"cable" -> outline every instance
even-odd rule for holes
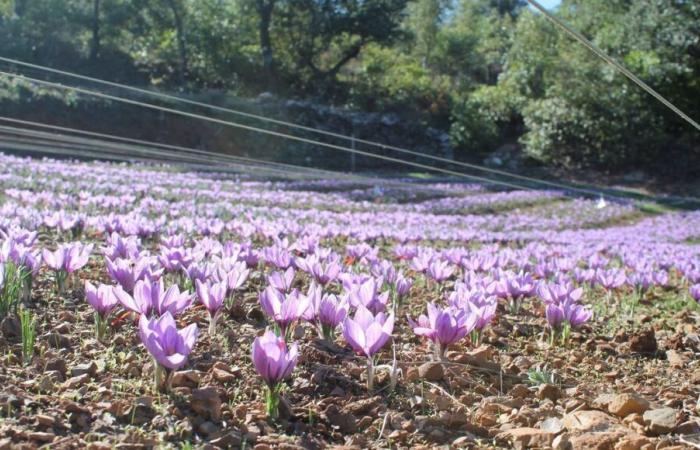
[[[364,144],[445,163],[481,171],[567,190],[572,190],[592,195],[598,195],[600,192],[592,192],[586,189],[573,187],[565,184],[512,173],[501,170],[427,154],[399,147],[362,139],[281,120],[200,102],[187,99],[181,97],[126,85],[39,65],[0,56],[0,60],[9,63],[70,77],[151,96],[205,108],[216,111],[228,113],[314,133]]]
[[[316,173],[320,176],[327,178],[329,177],[342,178],[367,184],[381,184],[398,187],[403,187],[413,189],[418,187],[426,191],[444,193],[449,191],[442,190],[430,187],[424,187],[419,184],[396,181],[339,172],[258,159],[254,158],[237,156],[191,148],[129,138],[108,134],[92,132],[89,131],[23,120],[0,116],[0,121],[32,126],[58,131],[86,135],[86,136],[110,139],[147,146],[172,150],[179,151],[189,152],[222,159],[229,159],[233,161],[241,161],[254,164],[268,164],[290,170],[303,170]]]
[[[544,14],[546,18],[551,21],[598,56],[647,92],[690,124],[695,128],[700,131],[700,125],[672,103],[652,88],[621,64],[600,49],[578,32],[548,11],[539,3],[535,0],[527,0],[530,4]]]
[[[223,125],[257,132],[287,139],[365,156],[382,160],[442,173],[450,175],[492,184],[497,184],[516,189],[526,189],[533,190],[533,188],[502,181],[495,180],[423,164],[404,160],[398,158],[380,155],[365,151],[354,149],[279,132],[251,126],[235,122],[228,121],[147,103],[81,88],[37,79],[14,73],[0,71],[0,74],[47,86],[73,91],[84,94],[138,106],[211,122]],[[589,195],[599,195],[599,192],[579,188],[563,187],[566,189],[585,193]]]

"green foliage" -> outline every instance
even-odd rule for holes
[[[4,263],[0,263],[0,318],[16,313],[21,299],[22,289],[29,274],[22,266],[19,267],[10,261]]]
[[[25,365],[30,363],[34,354],[34,347],[36,339],[36,321],[31,311],[22,307],[19,315],[20,317],[21,330],[22,348],[22,358]]]
[[[457,157],[480,157],[506,143],[519,142],[526,156],[544,163],[569,168],[592,167],[619,171],[631,166],[675,174],[690,174],[700,166],[697,136],[684,122],[533,10],[522,0],[110,0],[0,0],[0,55],[30,61],[135,85],[186,91],[216,90],[209,94],[214,103],[222,99],[221,90],[241,96],[254,96],[266,92],[368,111],[391,112],[449,132]],[[697,120],[700,113],[700,31],[700,2],[663,0],[564,0],[555,13]],[[0,76],[0,102],[31,109],[38,100],[55,109],[82,104],[87,98]]]

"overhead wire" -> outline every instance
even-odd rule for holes
[[[211,117],[126,98],[78,87],[38,79],[10,72],[0,71],[0,75],[8,76],[43,85],[65,90],[70,90],[75,92],[124,103],[134,105],[219,124],[278,137],[346,152],[353,153],[373,158],[454,176],[490,184],[496,184],[516,189],[521,189],[535,190],[531,187],[512,183],[459,172],[429,165],[364,151],[284,133]],[[564,187],[565,190],[582,192],[591,195],[599,195],[600,192],[578,188]]]
[[[397,180],[385,179],[309,167],[234,155],[160,143],[95,132],[24,120],[0,116],[0,121],[42,128],[52,130],[89,136],[94,138],[116,140],[140,146],[152,147],[205,156],[209,158],[215,158],[219,161],[226,162],[232,161],[253,164],[264,164],[273,166],[281,170],[304,171],[312,173],[321,178],[339,178],[355,182],[359,184],[384,185],[401,188],[420,189],[427,191],[445,193],[445,190],[429,186],[424,186],[411,182],[404,182]],[[42,133],[41,137],[45,138],[48,136]]]
[[[616,60],[608,55],[580,33],[550,12],[535,0],[527,0],[532,6],[545,15],[545,17],[566,33],[578,41],[595,54],[618,71],[636,84],[672,111],[682,118],[697,130],[700,131],[700,124],[694,120],[672,103]]]
[[[52,82],[10,72],[0,71],[0,74],[43,85],[76,92],[101,98],[139,106],[228,126],[234,127],[327,148],[348,152],[382,160],[419,168],[423,170],[432,171],[458,177],[465,178],[483,183],[500,185],[515,189],[525,189],[534,190],[531,186],[477,176],[442,168],[365,151],[270,130],[184,111],[95,91],[89,89]],[[565,191],[593,196],[606,195],[611,197],[628,198],[630,193],[622,194],[608,188],[589,189],[510,173],[443,158],[446,163],[464,165],[478,169],[482,168],[488,171],[532,182],[559,188]],[[698,202],[700,198],[690,197],[674,197],[676,200]],[[416,152],[412,152],[417,156],[423,156],[429,159],[442,158]],[[651,196],[644,194],[632,193],[637,197],[651,198]],[[115,86],[128,87],[117,83],[104,82]],[[33,67],[42,68],[42,66],[18,62]],[[90,77],[78,76],[88,79],[98,81],[105,81]],[[48,68],[52,71],[74,75],[69,72],[59,71]],[[138,91],[151,92],[143,89],[133,88]],[[167,98],[181,98],[164,94]],[[0,61],[9,59],[0,57]],[[207,104],[196,102],[201,105],[207,106]]]
[[[565,190],[578,192],[590,195],[599,195],[600,193],[587,189],[549,180],[540,179],[480,165],[424,153],[396,146],[390,145],[311,127],[229,108],[210,104],[156,91],[140,88],[71,72],[0,56],[0,60],[4,62],[86,81],[120,89],[126,90],[166,100],[209,109],[215,111],[238,115],[242,117],[250,118],[291,128],[376,147],[422,158],[511,178]]]

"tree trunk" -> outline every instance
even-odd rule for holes
[[[176,30],[179,58],[179,75],[180,81],[183,85],[187,77],[188,68],[187,49],[185,32],[182,14],[175,0],[168,0],[168,3],[173,13]]]
[[[266,80],[267,87],[271,88],[274,82],[275,74],[273,50],[270,35],[270,29],[275,0],[257,0],[257,9],[260,17],[259,24],[259,34],[261,53]]]
[[[92,29],[92,39],[90,55],[91,60],[95,61],[99,58],[100,48],[100,0],[93,0],[93,6]]]

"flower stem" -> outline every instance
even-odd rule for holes
[[[369,357],[367,359],[367,368],[368,372],[367,377],[367,387],[369,392],[373,391],[374,385],[374,368],[375,370],[373,358]]]
[[[279,416],[279,384],[274,387],[267,387],[265,395],[266,405],[266,412],[268,417],[272,420],[276,420]]]
[[[102,317],[100,313],[96,311],[94,315],[96,338],[99,342],[103,342],[107,329],[108,321]]]
[[[154,359],[154,386],[156,391],[162,391],[164,383],[165,373],[165,368],[161,365]]]

